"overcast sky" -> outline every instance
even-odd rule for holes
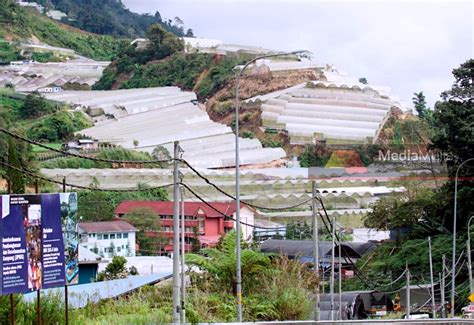
[[[219,39],[227,43],[254,45],[277,50],[310,49],[318,62],[333,64],[338,68],[356,77],[366,77],[370,84],[388,86],[406,102],[410,104],[413,92],[423,90],[431,107],[439,98],[440,92],[449,88],[453,80],[451,70],[474,55],[473,36],[473,1],[363,1],[271,0],[122,0],[131,11],[143,13],[159,11],[163,18],[181,17],[187,28],[192,28],[196,36]]]

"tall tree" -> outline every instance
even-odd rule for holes
[[[425,96],[421,90],[419,93],[414,93],[414,97],[412,99],[414,106],[420,118],[424,118],[426,113],[427,107],[426,99]]]
[[[474,92],[474,59],[470,59],[457,68],[452,71],[455,78],[455,82],[450,90],[443,92],[441,96],[443,100],[436,103],[433,117],[433,121],[436,131],[432,139],[434,147],[443,151],[449,155],[452,161],[452,166],[456,167],[460,163],[465,160],[474,157],[474,108],[473,104]],[[456,170],[451,170],[452,175]]]
[[[140,255],[155,255],[160,254],[162,246],[169,240],[161,234],[161,224],[159,215],[149,208],[138,208],[131,211],[123,217],[138,229],[137,238],[140,245]]]

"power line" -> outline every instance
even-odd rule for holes
[[[203,175],[195,168],[188,162],[184,160],[182,160],[182,164],[183,163],[190,169],[200,178],[206,183],[215,189],[222,194],[229,198],[233,200],[237,199],[232,195],[228,193],[212,182],[206,177]],[[260,206],[246,201],[241,200],[241,202],[251,207],[262,210],[275,211],[283,211],[298,207],[305,204],[309,202],[313,199],[311,196],[310,198],[304,201],[294,205],[290,206],[283,207],[277,208],[273,208]]]
[[[101,158],[93,157],[86,156],[73,153],[66,151],[53,148],[36,141],[28,139],[17,134],[7,130],[3,128],[0,128],[0,132],[10,136],[18,140],[26,142],[30,144],[38,146],[46,149],[52,151],[68,156],[99,162],[111,163],[122,164],[147,164],[166,163],[170,163],[175,160],[172,158],[164,160],[117,160]]]
[[[227,214],[217,209],[198,194],[194,191],[191,187],[184,183],[180,184],[193,194],[196,198],[202,202],[207,206],[216,212],[228,219],[235,221],[238,221],[230,215]],[[286,229],[286,227],[274,227],[276,228],[269,227],[265,227],[257,226],[241,221],[240,220],[240,224],[251,227],[251,228],[255,228],[267,230],[277,230],[275,231]]]
[[[147,161],[131,160],[117,160],[85,156],[53,148],[36,141],[31,140],[14,133],[3,128],[0,128],[0,132],[1,132],[19,140],[65,155],[88,160],[99,162],[121,164],[144,164],[167,163],[174,161],[174,157],[166,160],[151,160]],[[203,175],[188,162],[182,159],[177,159],[187,166],[199,177],[218,191],[233,200],[237,199],[220,188]],[[248,206],[258,209],[272,211],[283,211],[301,206],[311,201],[312,197],[295,205],[277,208],[273,208],[260,206],[242,200],[242,202]]]
[[[79,185],[76,184],[66,183],[59,181],[46,177],[39,175],[31,171],[13,166],[0,160],[0,165],[18,171],[22,173],[30,176],[34,178],[53,183],[60,185],[65,185],[74,188],[93,191],[112,192],[124,193],[129,192],[133,192],[148,191],[170,187],[175,184],[166,184],[161,186],[145,188],[121,189],[110,189]]]

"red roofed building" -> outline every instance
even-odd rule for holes
[[[213,208],[201,202],[184,202],[185,228],[185,233],[186,251],[191,251],[193,239],[197,236],[200,247],[212,247],[216,245],[222,235],[232,230],[235,226],[236,210],[236,204],[233,202],[208,202]],[[120,218],[136,209],[143,208],[149,208],[160,216],[161,234],[164,238],[169,238],[169,242],[162,248],[164,253],[171,253],[173,249],[173,202],[169,201],[124,201],[118,205],[115,211],[116,216]],[[252,240],[254,217],[254,211],[242,203],[240,213],[242,223],[242,235],[245,240]],[[156,236],[156,232],[148,232],[147,236]]]

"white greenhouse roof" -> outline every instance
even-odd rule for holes
[[[173,149],[173,143],[178,140],[184,151],[183,158],[190,162],[194,167],[208,168],[235,167],[235,135],[230,127],[210,120],[208,114],[192,102],[197,98],[193,92],[184,92],[176,87],[160,87],[151,88],[105,91],[64,91],[60,93],[47,94],[47,98],[68,103],[82,107],[101,108],[105,114],[111,114],[114,118],[101,121],[92,127],[78,132],[78,133],[101,141],[114,143],[129,149],[134,149],[151,153],[159,145],[164,146],[171,153]],[[240,165],[266,164],[286,157],[286,152],[280,148],[263,148],[258,139],[240,139]],[[133,145],[138,141],[138,146]]]

